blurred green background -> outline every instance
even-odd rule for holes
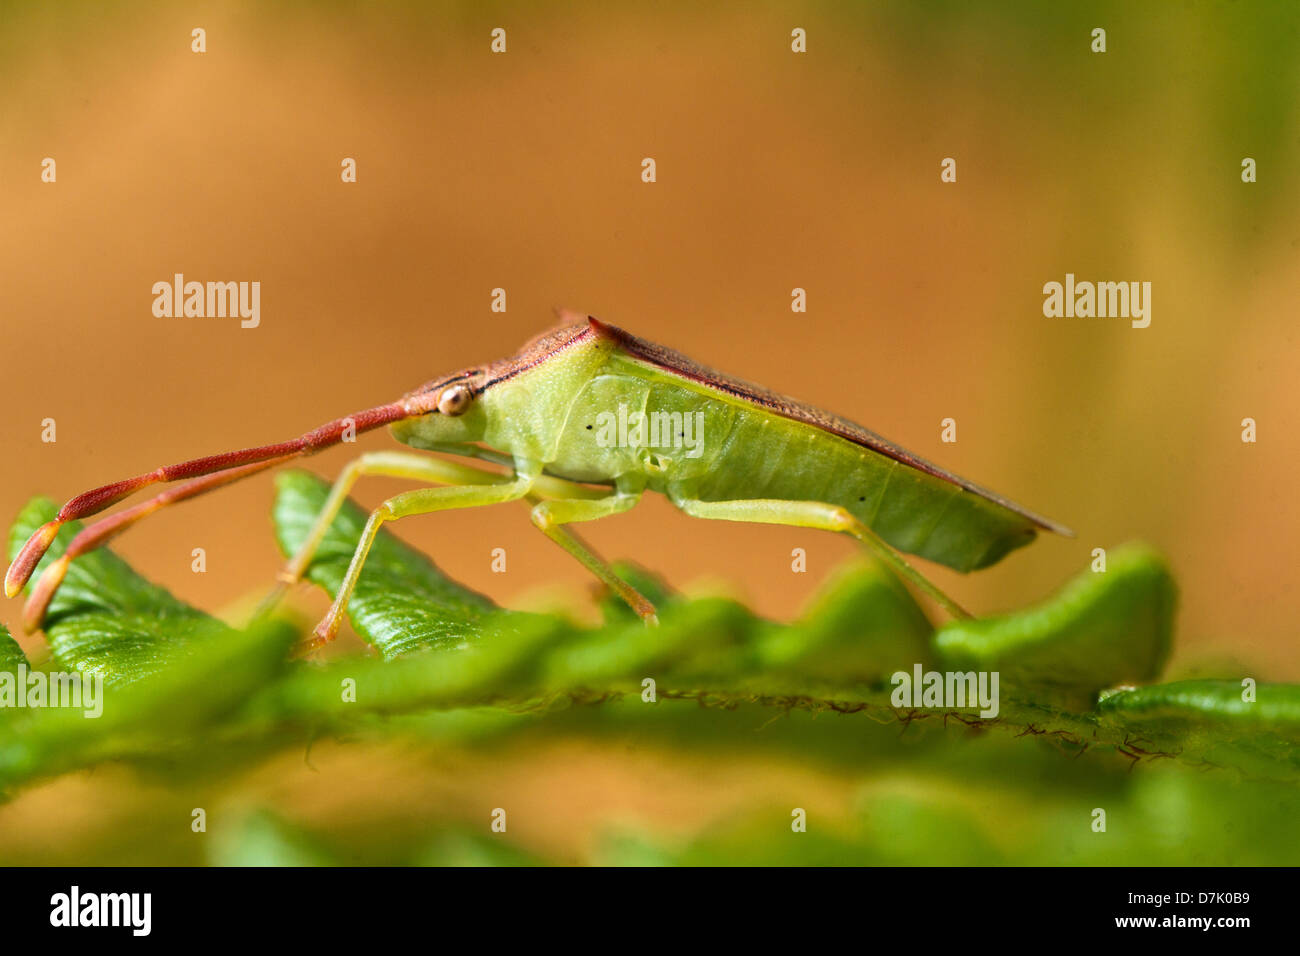
[[[831,409],[1074,527],[1078,539],[1044,541],[971,578],[936,570],[937,583],[980,612],[1017,607],[1043,596],[1103,547],[1142,537],[1169,555],[1183,595],[1173,676],[1250,673],[1269,680],[1300,680],[1293,598],[1300,510],[1291,486],[1299,458],[1297,352],[1300,6],[1257,3],[487,4],[5,4],[0,10],[0,304],[3,338],[0,498],[14,514],[33,493],[59,497],[170,461],[295,435],[325,419],[389,399],[442,371],[507,353],[548,323],[553,304],[585,310],[719,367]],[[1104,859],[1195,861],[1187,833],[1211,830],[1244,863],[1273,819],[1292,812],[1291,791],[1090,754],[1073,763],[1039,742],[914,739],[865,721],[819,720],[789,745],[768,747],[770,714],[741,711],[718,746],[593,715],[480,745],[418,733],[398,744],[330,744],[193,786],[249,827],[217,848],[153,824],[195,804],[186,784],[106,769],[41,786],[0,809],[0,858],[7,862],[230,860],[258,841],[379,860],[424,843],[471,853],[487,807],[532,802],[527,851],[574,862],[607,852],[649,853],[636,833],[667,834],[671,846],[747,845],[751,821],[816,803],[863,860],[1101,859],[1056,828],[1057,814],[1086,814],[1102,791],[1158,823]],[[599,551],[644,562],[680,587],[727,589],[766,615],[791,617],[853,546],[803,531],[694,522],[653,501],[588,532]],[[119,547],[139,570],[197,606],[216,610],[267,585],[280,564],[268,523],[272,483],[256,480],[142,524]],[[453,576],[515,608],[585,602],[589,582],[531,528],[520,508],[403,522],[398,531]],[[262,281],[262,324],[153,318],[151,285],[172,276]],[[1070,272],[1082,279],[1151,281],[1154,320],[1141,331],[1118,319],[1045,319],[1041,286]],[[907,850],[872,833],[893,813],[933,837]],[[310,463],[329,476],[356,450],[343,448]],[[399,486],[376,480],[357,492],[370,505]],[[790,573],[791,548],[808,550],[809,574]],[[490,573],[492,548],[508,549],[509,573]],[[357,158],[358,183],[340,183],[341,158]],[[808,289],[808,313],[790,313],[793,287]],[[508,53],[489,52],[492,28],[507,29]],[[190,573],[192,548],[208,551],[208,573]],[[790,52],[792,28],[807,29],[808,53]],[[942,158],[957,159],[957,183],[940,183]],[[39,181],[45,156],[57,159],[58,183]],[[40,442],[43,418],[57,419],[58,443]],[[657,159],[658,182],[640,182],[644,156]],[[1258,183],[1241,182],[1242,158],[1258,161]],[[1258,421],[1258,444],[1239,440],[1246,416]],[[192,28],[207,30],[207,53],[190,52]],[[945,417],[958,421],[957,444],[939,441]],[[506,314],[488,310],[495,287],[508,291]],[[1107,30],[1107,53],[1090,52],[1094,27]],[[324,611],[321,595],[302,595],[307,614]],[[0,612],[17,634],[18,601]]]

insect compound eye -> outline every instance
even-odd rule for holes
[[[437,407],[439,412],[444,415],[457,416],[464,413],[468,408],[472,400],[471,390],[463,384],[457,384],[449,387],[443,391],[439,397]]]

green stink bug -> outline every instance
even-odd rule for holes
[[[394,402],[332,421],[294,440],[182,462],[86,492],[66,502],[56,518],[34,532],[9,567],[4,584],[9,597],[21,591],[63,522],[93,515],[152,483],[185,482],[85,528],[39,578],[23,613],[26,627],[36,629],[71,560],[100,545],[149,513],[297,457],[334,445],[348,435],[389,424],[395,439],[415,448],[505,465],[509,473],[499,474],[443,458],[395,452],[365,454],[345,468],[307,539],[281,575],[282,584],[298,582],[355,481],[362,475],[398,476],[439,485],[398,494],[373,510],[332,608],[314,631],[318,643],[333,638],[375,535],[384,522],[411,515],[518,500],[530,501],[532,522],[630,604],[647,621],[655,620],[654,607],[564,526],[628,511],[648,491],[662,494],[686,514],[703,518],[799,526],[847,533],[955,616],[969,616],[895,552],[910,553],[964,572],[988,566],[1045,530],[1068,535],[1069,530],[933,464],[848,420],[722,373],[588,316],[558,327],[528,342],[515,356],[435,379]]]

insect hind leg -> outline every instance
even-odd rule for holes
[[[970,614],[916,570],[864,523],[843,507],[824,502],[771,499],[756,499],[708,502],[695,499],[673,499],[674,505],[688,515],[699,518],[785,525],[846,533],[857,539],[898,576],[932,599],[957,619],[971,618]]]

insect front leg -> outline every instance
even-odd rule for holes
[[[327,614],[313,631],[313,643],[319,645],[333,639],[336,635],[349,599],[354,589],[369,551],[380,528],[385,522],[408,516],[447,510],[496,504],[519,499],[527,494],[535,482],[531,473],[522,473],[503,483],[486,485],[464,485],[413,490],[390,498],[372,512],[362,533],[343,581]]]
[[[348,463],[336,480],[309,533],[278,575],[277,584],[262,602],[255,615],[259,617],[269,612],[278,602],[288,588],[299,582],[312,562],[324,538],[358,479],[364,476],[381,476],[403,478],[435,484],[458,485],[479,485],[508,483],[514,479],[511,475],[490,472],[444,459],[408,452],[391,451],[364,454]]]
[[[761,499],[709,502],[692,499],[673,498],[674,505],[688,515],[701,518],[805,527],[850,534],[862,543],[899,576],[935,601],[956,618],[970,618],[970,614],[917,571],[867,526],[845,508],[825,502]]]
[[[280,583],[285,586],[296,584],[310,566],[321,543],[356,482],[362,477],[379,476],[402,478],[442,485],[505,485],[515,480],[513,475],[492,472],[454,461],[410,452],[390,451],[363,454],[349,463],[336,480],[310,531],[298,549],[279,574]],[[547,476],[539,476],[534,487],[543,492],[565,497],[605,497],[605,492]],[[280,593],[278,588],[271,596],[272,601]]]
[[[357,480],[364,476],[386,476],[446,485],[482,485],[505,484],[514,480],[512,476],[490,472],[455,462],[414,453],[393,451],[363,454],[349,463],[336,480],[308,535],[280,573],[279,578],[284,585],[296,584],[310,565],[319,546]]]
[[[658,619],[654,605],[628,583],[617,576],[608,563],[597,555],[577,536],[563,527],[564,524],[595,520],[628,511],[640,501],[641,493],[617,493],[593,500],[579,500],[564,498],[542,501],[530,494],[529,500],[535,502],[531,515],[532,523],[549,538],[574,557],[623,600],[648,624],[658,624]]]

